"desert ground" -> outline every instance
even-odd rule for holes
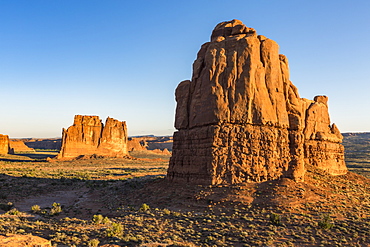
[[[135,151],[130,153],[131,158],[111,158],[79,159],[68,161],[49,160],[57,154],[57,150],[38,150],[34,152],[0,156],[0,234],[8,236],[29,235],[38,236],[51,241],[54,246],[234,246],[370,246],[370,134],[345,135],[346,161],[350,173],[340,176],[331,176],[310,166],[305,176],[305,183],[296,183],[289,179],[282,179],[261,183],[254,183],[226,186],[187,186],[170,183],[165,179],[170,155],[155,153],[151,151]]]

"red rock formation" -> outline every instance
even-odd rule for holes
[[[10,140],[9,144],[10,146],[14,151],[15,152],[32,152],[36,151],[34,149],[27,146],[25,144],[22,140],[16,140],[12,139],[14,140]]]
[[[343,147],[340,143],[342,138],[335,125],[330,126],[326,96],[317,96],[314,101],[300,98],[297,89],[289,79],[289,71],[287,58],[279,53],[279,47],[277,43],[261,35],[257,36],[256,31],[237,20],[219,23],[212,33],[211,40],[202,46],[194,63],[192,80],[183,81],[178,86],[175,93],[177,102],[175,126],[178,131],[174,133],[173,153],[168,171],[168,179],[174,181],[182,181],[205,184],[238,183],[243,182],[272,180],[283,176],[290,177],[298,181],[304,180],[305,162],[312,164],[333,174],[343,174],[348,172],[344,162]]]
[[[129,138],[129,142],[128,143],[129,147],[129,151],[138,150],[136,151],[150,150],[154,150],[156,149],[163,150],[167,149],[167,151],[172,151],[172,149],[173,141],[172,136],[139,136],[137,137],[133,137]]]
[[[86,116],[76,115],[74,119],[74,124],[67,129],[68,130],[63,129],[62,146],[58,158],[75,158],[84,155],[86,156],[93,155],[111,157],[123,157],[128,155],[127,142],[128,141],[126,123],[108,117],[104,126],[98,116]]]
[[[145,141],[138,138],[129,138],[128,143],[128,150],[131,151],[142,151],[147,150],[147,145]]]
[[[10,147],[9,143],[9,139],[8,135],[4,135],[0,134],[0,154],[10,154],[14,153],[14,150]]]
[[[24,246],[31,247],[49,247],[53,246],[51,243],[51,241],[40,237],[31,235],[29,234],[25,235],[21,234],[7,234],[4,236],[0,236],[0,246],[17,247],[26,247]]]

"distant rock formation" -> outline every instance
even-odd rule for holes
[[[153,150],[158,149],[163,150],[167,149],[168,151],[172,151],[173,144],[173,140],[172,137],[167,136],[165,137],[158,137],[157,139],[153,140],[147,140],[148,149],[151,150]]]
[[[168,180],[174,181],[204,184],[214,184],[252,182],[257,182],[276,179],[282,177],[289,177],[297,181],[304,181],[305,163],[311,164],[334,175],[346,174],[347,170],[344,160],[344,149],[341,144],[342,136],[335,125],[330,125],[326,96],[317,96],[312,100],[300,98],[297,89],[289,79],[288,59],[283,55],[279,55],[279,45],[274,41],[256,33],[255,29],[246,27],[241,21],[234,20],[218,24],[211,35],[211,41],[203,44],[194,63],[192,80],[187,80],[180,83],[175,92],[177,104],[175,122],[175,128],[179,130],[174,133],[173,151],[168,171]]]
[[[9,139],[8,135],[6,135],[0,134],[0,154],[13,154],[14,152],[14,150],[10,147],[9,143]]]
[[[34,149],[43,149],[56,150],[60,150],[61,148],[61,138],[51,138],[49,139],[23,139],[24,142],[26,146],[27,146]]]
[[[129,151],[133,151],[134,150],[138,151],[143,150],[153,150],[157,149],[162,150],[168,149],[164,152],[167,153],[167,151],[172,151],[173,141],[173,140],[172,136],[136,136],[134,137],[130,137],[129,140]]]
[[[88,116],[76,115],[74,119],[74,124],[67,129],[68,130],[63,129],[62,146],[57,158],[59,159],[66,158],[75,158],[81,156],[93,156],[91,155],[110,157],[123,157],[128,155],[128,146],[127,144],[128,140],[126,122],[122,122],[109,117],[106,120],[105,127],[98,116]]]
[[[145,141],[141,140],[138,138],[129,138],[128,143],[128,150],[131,151],[142,151],[147,150],[147,145]]]
[[[32,152],[36,151],[34,149],[27,146],[25,144],[22,140],[19,140],[11,139],[9,143],[10,147],[11,148],[15,151],[13,152]]]

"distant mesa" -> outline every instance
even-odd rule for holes
[[[63,129],[62,143],[61,150],[57,157],[59,159],[69,159],[84,156],[122,157],[128,156],[128,140],[126,122],[122,122],[112,118],[108,117],[104,125],[98,116],[88,116],[76,115],[74,118],[74,124],[67,129]]]
[[[343,138],[335,124],[331,125],[328,110],[328,96],[317,96],[312,100],[300,98],[298,91],[289,78],[288,59],[279,53],[279,47],[276,42],[256,33],[253,28],[247,28],[239,19],[218,24],[212,32],[211,41],[203,44],[193,65],[192,79],[181,82],[178,86],[175,93],[177,104],[175,122],[175,127],[178,131],[174,133],[173,151],[169,166],[167,178],[171,181],[200,184],[231,184],[247,182],[260,182],[285,177],[303,182],[307,163],[334,175],[340,175],[348,172],[344,160],[344,147],[340,144]]]
[[[10,146],[9,142],[9,138],[8,135],[6,135],[0,134],[0,154],[13,154],[14,152],[14,151]]]
[[[129,147],[129,151],[134,151],[153,150],[160,150],[167,154],[170,150],[172,152],[173,140],[172,136],[158,136],[148,135],[146,136],[139,136],[129,137],[129,141],[128,143]]]
[[[143,151],[147,150],[147,146],[146,142],[138,138],[129,138],[128,141],[128,151]]]
[[[25,144],[23,140],[10,139],[10,140],[9,144],[11,148],[12,148],[15,153],[20,152],[35,152],[35,150],[34,149],[29,147],[26,145]]]
[[[48,139],[23,139],[24,142],[26,146],[27,146],[34,149],[43,149],[56,150],[60,150],[61,148],[61,138],[50,138]]]

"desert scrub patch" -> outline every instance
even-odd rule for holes
[[[270,221],[273,225],[277,226],[281,226],[283,225],[282,222],[282,216],[278,214],[274,213],[271,213],[269,216]]]
[[[124,229],[123,225],[121,223],[111,222],[108,226],[106,230],[105,231],[105,235],[108,237],[114,237],[121,238],[123,237]]]
[[[139,211],[144,212],[146,212],[150,210],[150,206],[145,203],[143,204],[142,204],[139,210]]]
[[[40,213],[41,211],[41,209],[39,205],[35,205],[31,206],[31,211],[34,213]]]
[[[5,213],[8,215],[20,215],[21,213],[18,209],[14,208],[11,209],[7,212]]]
[[[322,229],[323,229],[327,230],[332,228],[333,226],[334,228],[334,222],[332,218],[331,218],[329,214],[325,214],[321,216],[321,220],[318,222],[318,226]]]
[[[56,215],[60,214],[62,212],[62,208],[60,204],[61,203],[57,203],[55,202],[52,204],[52,208],[50,210],[49,215],[53,216]]]
[[[88,241],[88,246],[91,247],[98,247],[98,246],[100,242],[98,239],[92,239]]]
[[[106,224],[111,223],[111,222],[108,217],[105,217],[101,215],[93,215],[92,220],[91,220],[93,224]]]

